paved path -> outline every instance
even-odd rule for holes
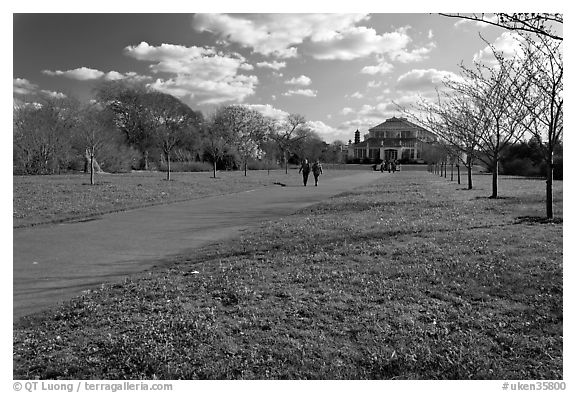
[[[265,220],[290,214],[301,208],[318,202],[337,194],[371,182],[378,178],[379,173],[369,172],[361,172],[350,176],[322,180],[320,187],[289,187],[271,186],[234,194],[144,208],[106,215],[86,221],[17,229],[13,229],[13,313],[15,320],[22,316],[46,309],[62,301],[77,295],[83,290],[97,286],[105,282],[116,281],[127,275],[146,270],[165,257],[183,253],[212,242],[237,235],[239,231]]]

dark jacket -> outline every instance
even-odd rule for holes
[[[314,175],[318,175],[323,173],[321,164],[315,162],[312,166],[312,171]]]

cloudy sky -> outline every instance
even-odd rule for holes
[[[85,100],[90,98],[96,85],[103,80],[138,79],[161,91],[172,94],[206,115],[220,105],[239,103],[250,105],[270,116],[277,117],[290,113],[302,113],[321,137],[328,142],[352,139],[356,128],[364,133],[387,118],[399,114],[393,102],[408,104],[420,96],[430,95],[443,79],[459,74],[459,64],[470,65],[473,59],[487,59],[487,46],[480,36],[505,51],[514,47],[513,35],[497,27],[430,14],[310,14],[87,14],[13,14],[13,92],[15,100],[32,99],[40,95],[72,96]]]

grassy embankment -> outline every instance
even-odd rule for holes
[[[258,187],[273,186],[275,182],[286,183],[297,181],[297,169],[291,169],[287,176],[283,170],[261,171],[249,171],[245,178],[243,171],[227,172],[218,172],[216,180],[210,172],[189,172],[173,173],[173,180],[168,182],[164,179],[165,174],[157,172],[136,172],[124,174],[97,174],[96,179],[97,184],[90,187],[88,174],[77,174],[42,176],[13,176],[13,226],[18,227],[82,219],[106,213],[132,209],[147,206],[194,199],[209,196],[239,192]],[[354,173],[350,170],[334,169],[328,163],[325,178]]]
[[[149,378],[172,379],[280,378],[345,379],[562,379],[563,354],[562,222],[540,223],[531,217],[543,216],[544,182],[510,178],[501,180],[502,199],[490,200],[490,177],[476,176],[476,189],[471,191],[429,173],[403,172],[392,175],[384,174],[377,184],[347,193],[260,228],[236,240],[181,257],[167,268],[135,276],[121,284],[105,285],[55,310],[20,321],[14,328],[14,378],[132,379]],[[562,182],[556,182],[556,216],[562,217]]]

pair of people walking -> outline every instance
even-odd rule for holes
[[[302,173],[303,177],[303,182],[304,186],[307,186],[308,178],[311,171],[314,177],[316,187],[318,185],[318,181],[319,175],[323,173],[322,167],[318,159],[311,166],[306,158],[302,163],[300,168],[299,173]]]

